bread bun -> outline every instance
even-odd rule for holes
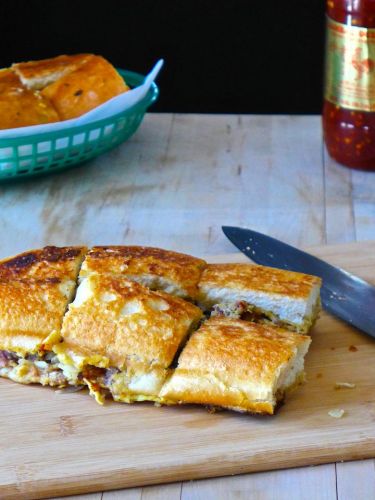
[[[18,63],[14,63],[11,67],[17,74],[24,85],[31,90],[40,90],[78,68],[78,67],[94,55],[91,54],[79,54],[75,55],[63,55],[48,59]]]
[[[8,129],[61,121],[78,117],[105,102],[113,97],[130,90],[122,78],[108,61],[102,57],[91,54],[78,54],[76,55],[63,55],[53,58],[36,61],[23,62],[13,64],[11,68],[0,70],[0,129]]]
[[[65,120],[78,117],[105,102],[115,96],[130,89],[111,64],[102,57],[98,56],[92,56],[75,70],[65,75],[43,89],[40,93],[51,102],[58,113],[61,120]]]
[[[59,121],[59,116],[50,102],[44,97],[24,87],[18,76],[10,69],[0,70],[0,129],[7,129],[33,125],[55,122]]]

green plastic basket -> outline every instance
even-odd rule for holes
[[[24,178],[63,170],[96,157],[102,153],[115,147],[126,140],[135,133],[142,121],[148,107],[157,99],[159,91],[157,85],[153,83],[145,97],[139,102],[127,110],[103,119],[86,124],[59,131],[33,134],[19,138],[0,139],[0,181],[10,180],[18,178]],[[137,73],[118,69],[119,73],[130,87],[135,87],[142,84],[145,77]]]

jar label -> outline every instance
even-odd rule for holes
[[[341,107],[355,110],[368,111],[375,111],[375,29],[347,25],[336,22],[328,17],[327,22],[325,84],[325,99]]]

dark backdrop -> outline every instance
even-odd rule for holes
[[[93,52],[104,55],[116,66],[145,73],[159,57],[163,57],[166,63],[158,82],[161,89],[161,97],[153,111],[206,112],[283,113],[320,113],[322,90],[322,68],[324,37],[324,2],[320,0],[190,0],[159,0],[149,1],[103,0],[99,2],[92,0],[0,0],[0,64],[4,67],[15,61],[35,59],[66,53]]]

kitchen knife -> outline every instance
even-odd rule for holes
[[[318,258],[271,237],[252,230],[227,226],[222,226],[223,232],[234,245],[249,258],[258,264],[319,276],[323,281],[321,292],[322,304],[327,311],[335,315],[369,335],[375,338],[375,287],[358,277],[342,269],[333,266]]]

